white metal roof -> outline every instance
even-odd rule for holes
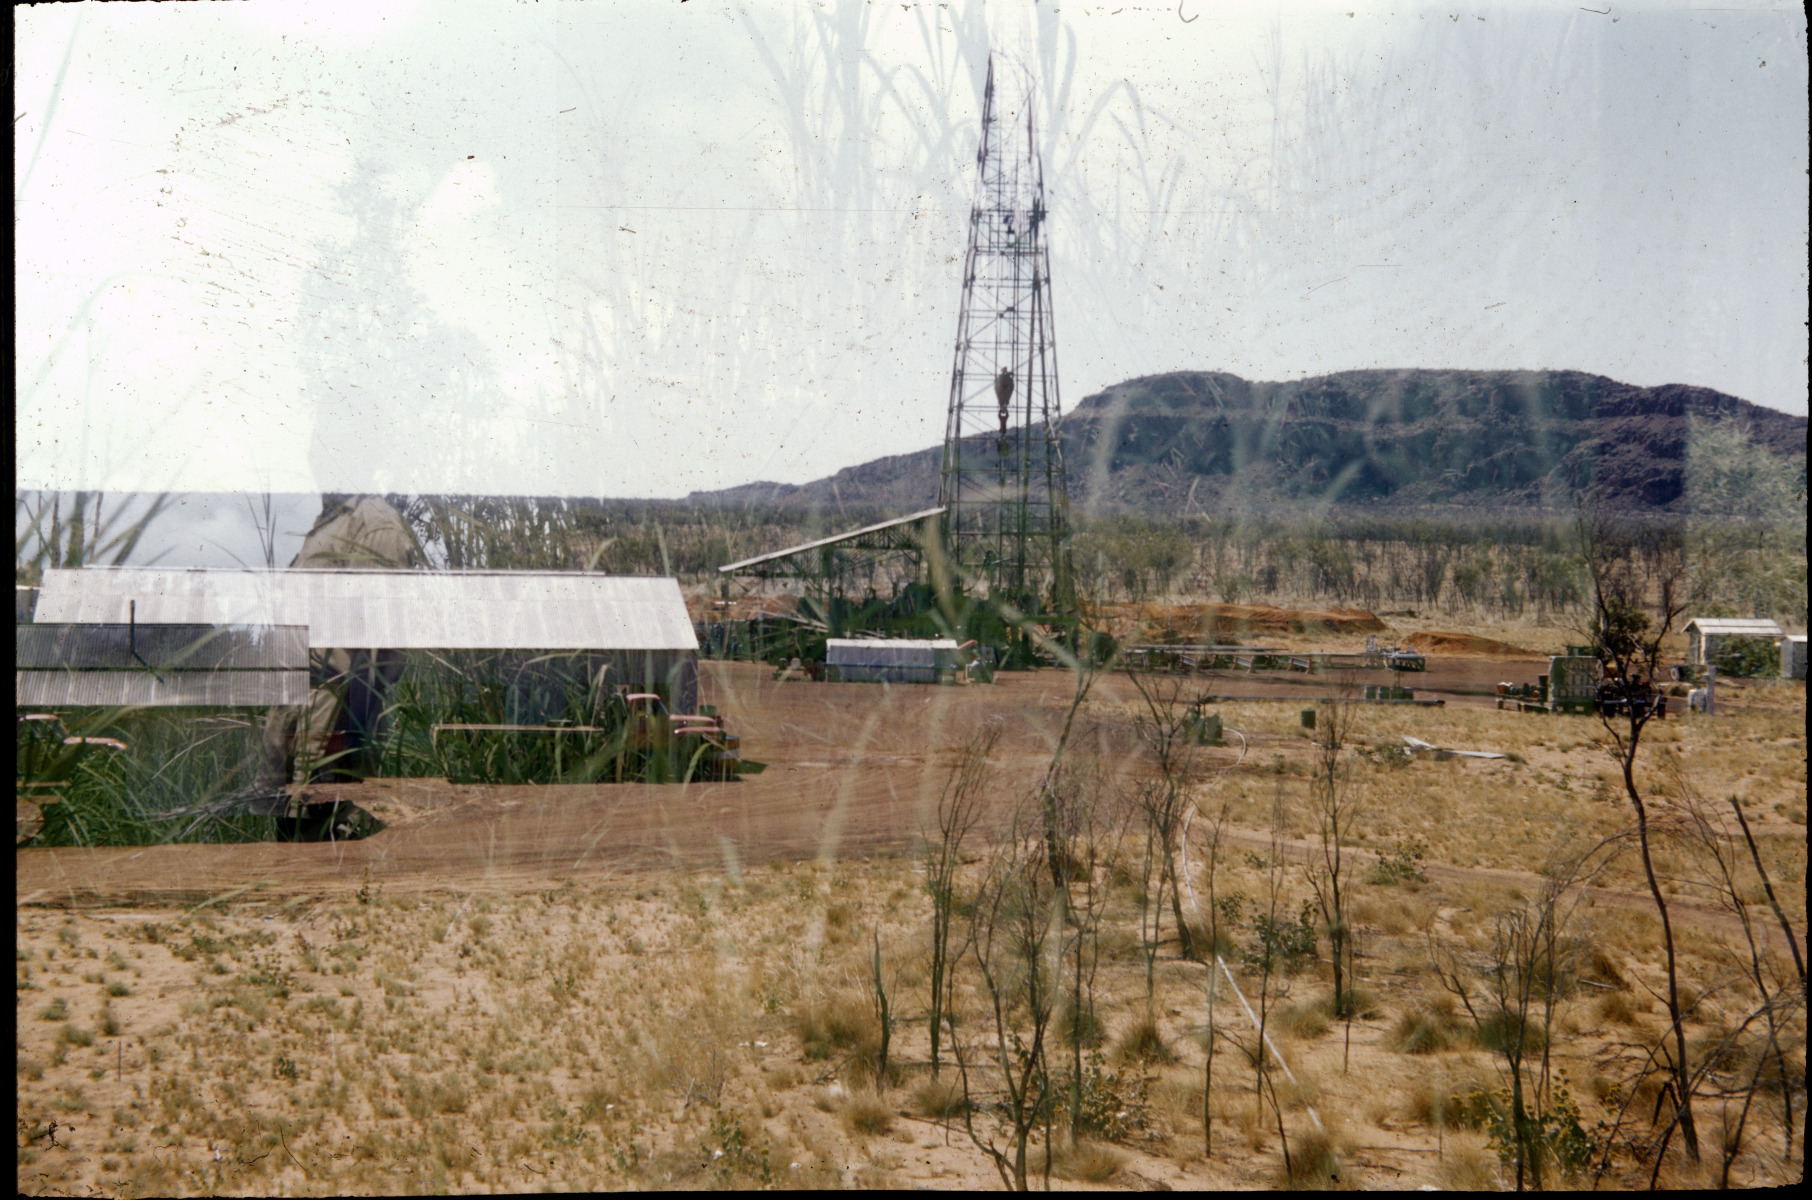
[[[1696,630],[1702,634],[1731,636],[1764,637],[1780,638],[1784,634],[1779,624],[1772,619],[1748,618],[1693,618],[1686,623],[1686,630]]]
[[[308,670],[167,671],[156,674],[143,670],[21,670],[15,672],[15,703],[18,708],[59,707],[246,707],[293,706],[305,703],[309,692]]]
[[[126,622],[133,601],[138,623],[307,625],[310,648],[550,650],[697,650],[696,637],[675,578],[631,577],[559,572],[444,572],[329,569],[264,570],[140,568],[46,569],[35,617],[41,622]]]
[[[803,554],[812,551],[890,532],[942,514],[947,510],[943,507],[935,507],[831,536],[721,566],[720,573],[729,574],[755,566]]]
[[[306,626],[275,627],[150,624],[123,625],[98,623],[58,624],[40,622],[16,625],[15,667],[21,670],[225,671],[236,670],[309,670],[309,658]]]
[[[953,639],[849,639],[831,638],[826,640],[827,649],[863,649],[886,648],[905,650],[958,650],[958,643]]]

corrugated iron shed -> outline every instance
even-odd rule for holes
[[[834,664],[921,666],[960,666],[958,643],[952,639],[849,639],[831,638],[826,640],[826,662]]]
[[[220,627],[204,625],[149,625],[141,624],[37,624],[16,626],[16,704],[21,707],[261,707],[304,704],[309,688],[307,630],[301,627]]]
[[[1703,635],[1779,639],[1784,635],[1780,625],[1772,619],[1754,618],[1694,618],[1687,622],[1685,629],[1690,632],[1695,630]]]
[[[309,681],[308,671],[183,671],[151,673],[142,669],[134,671],[15,671],[17,708],[97,707],[159,707],[254,708],[301,705],[307,700]]]
[[[547,572],[428,572],[340,569],[245,570],[225,569],[88,568],[46,570],[36,616],[42,622],[125,623],[133,601],[140,623],[305,625],[310,648],[399,649],[696,651],[698,645],[676,579]]]
[[[308,670],[308,630],[301,626],[235,626],[140,624],[33,624],[16,626],[16,668],[46,670],[145,670],[197,670],[202,671],[287,669]]]
[[[958,642],[951,639],[833,639],[826,640],[826,668],[837,679],[847,682],[883,682],[936,683],[942,675],[950,678],[963,669]]]

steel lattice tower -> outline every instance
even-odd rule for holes
[[[1053,321],[1041,156],[1037,146],[1031,74],[1018,72],[1018,111],[1003,114],[998,107],[994,65],[990,57],[978,154],[979,182],[971,216],[949,402],[939,501],[946,509],[946,542],[964,580],[1029,615],[1066,625],[1075,612],[1069,561],[1069,524]]]

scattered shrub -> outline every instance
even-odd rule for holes
[[[1403,882],[1427,883],[1427,877],[1423,868],[1423,862],[1428,849],[1427,843],[1419,836],[1406,841],[1398,840],[1390,851],[1382,853],[1367,875],[1367,881],[1379,886],[1388,886]]]
[[[1594,1162],[1603,1148],[1608,1129],[1601,1120],[1589,1131],[1582,1125],[1580,1109],[1570,1095],[1563,1070],[1544,1113],[1530,1113],[1532,1152],[1541,1155],[1543,1164],[1557,1169],[1568,1179],[1576,1179]],[[1473,1105],[1482,1110],[1483,1125],[1491,1145],[1506,1168],[1516,1160],[1517,1147],[1508,1091],[1501,1090],[1489,1096],[1481,1092],[1473,1097]]]
[[[1255,940],[1242,953],[1242,961],[1249,970],[1262,971],[1267,963],[1286,974],[1293,974],[1314,958],[1317,944],[1317,923],[1312,901],[1305,901],[1294,922],[1282,919],[1273,920],[1267,913],[1256,913],[1248,926]]]
[[[1122,1077],[1118,1072],[1105,1071],[1100,1051],[1093,1051],[1088,1055],[1081,1083],[1079,1102],[1079,1129],[1114,1142],[1146,1126],[1148,1119],[1146,1085],[1143,1079]]]

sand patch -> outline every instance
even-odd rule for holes
[[[1505,642],[1470,634],[1450,632],[1431,631],[1411,634],[1404,642],[1405,648],[1424,654],[1461,655],[1476,657],[1539,657],[1536,651]]]
[[[1155,604],[1105,605],[1100,615],[1111,632],[1127,641],[1156,643],[1225,642],[1249,636],[1312,632],[1361,633],[1385,631],[1388,627],[1370,611],[1337,608],[1325,610],[1289,609],[1266,605],[1217,604],[1173,605]]]

